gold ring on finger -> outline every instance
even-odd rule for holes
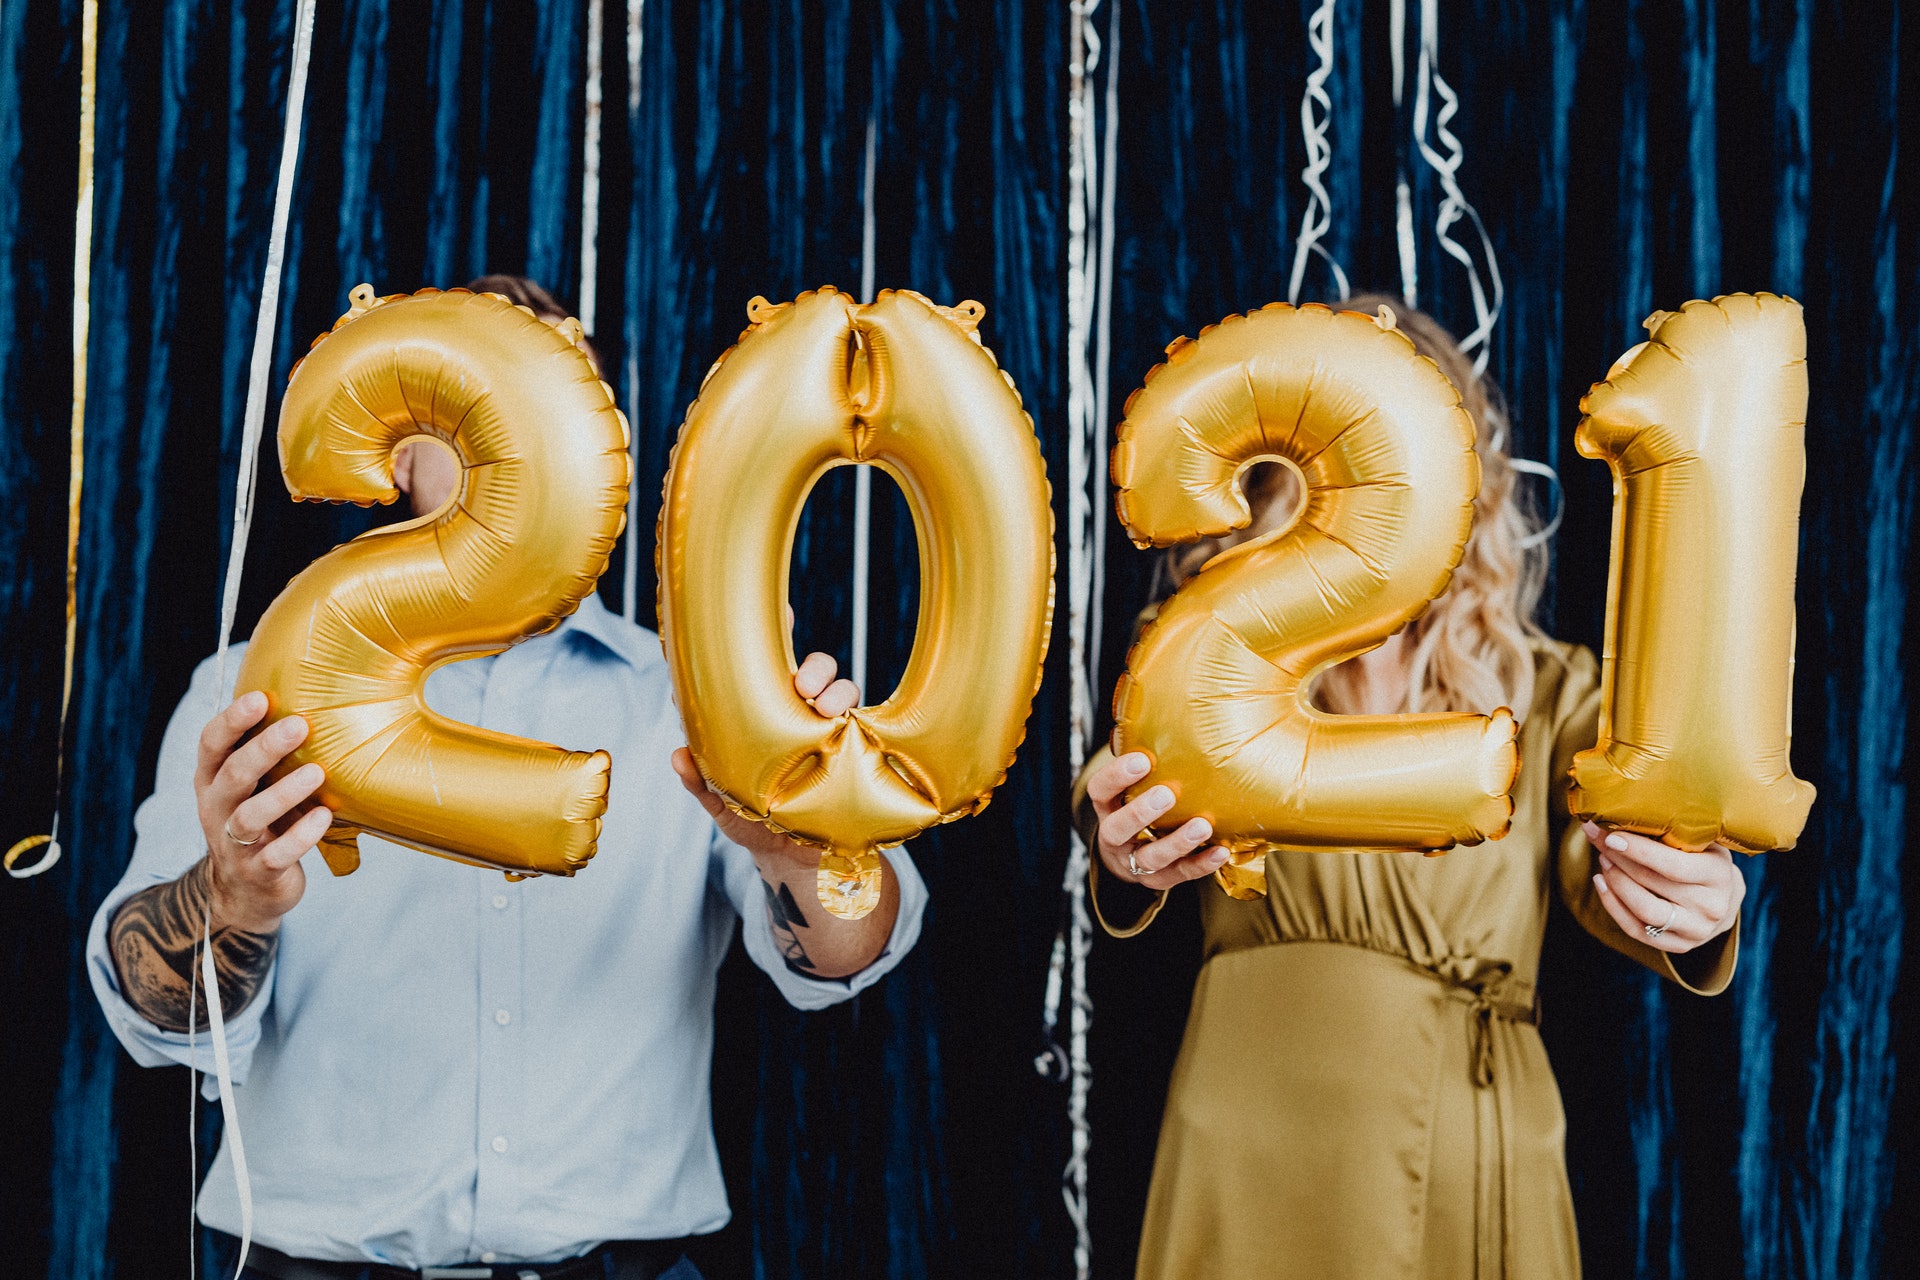
[[[245,847],[258,843],[262,836],[258,835],[251,840],[242,840],[231,831],[230,823],[223,823],[223,831],[227,839],[238,845]]]

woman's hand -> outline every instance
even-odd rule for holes
[[[1090,776],[1087,794],[1096,815],[1098,855],[1107,872],[1119,879],[1159,891],[1210,874],[1226,862],[1227,851],[1219,846],[1201,849],[1213,832],[1205,818],[1194,818],[1172,833],[1142,844],[1136,837],[1173,804],[1173,793],[1163,785],[1151,788],[1130,804],[1119,804],[1124,791],[1145,779],[1152,765],[1144,753],[1134,752],[1119,756]]]
[[[1582,826],[1598,853],[1601,872],[1593,877],[1601,902],[1623,932],[1653,948],[1675,954],[1684,954],[1728,931],[1737,919],[1746,890],[1744,877],[1727,849],[1715,844],[1700,852],[1680,851],[1643,835],[1619,831],[1609,832],[1589,821]]]

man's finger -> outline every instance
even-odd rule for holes
[[[693,759],[688,748],[677,748],[671,758],[672,767],[682,784],[701,804],[711,816],[718,818],[725,809],[724,802],[710,790]]]
[[[810,700],[817,698],[834,680],[837,670],[837,664],[831,656],[817,651],[807,655],[794,676],[794,687],[802,698]]]
[[[1097,806],[1105,806],[1131,786],[1143,779],[1150,770],[1151,762],[1144,752],[1131,752],[1113,759],[1089,778],[1087,796]]]
[[[251,844],[275,826],[280,820],[314,792],[324,779],[324,772],[319,765],[308,763],[238,806],[226,823],[226,833],[238,843]]]
[[[1174,803],[1174,795],[1165,785],[1156,785],[1132,802],[1110,813],[1099,825],[1099,838],[1115,848],[1131,845],[1140,832],[1144,830]]]
[[[860,692],[850,679],[835,680],[813,699],[813,708],[819,715],[830,719],[838,716],[860,703]]]
[[[230,811],[253,792],[262,777],[275,765],[304,741],[308,733],[308,725],[302,717],[289,715],[269,726],[244,745],[230,754],[216,775],[212,785],[217,804]]]
[[[1153,889],[1167,889],[1184,882],[1201,878],[1217,871],[1227,861],[1227,849],[1216,846],[1186,856],[1141,881],[1144,886]]]
[[[285,872],[313,850],[325,835],[332,821],[332,813],[324,806],[316,806],[304,814],[286,831],[261,849],[256,857],[263,866],[276,873]]]
[[[256,724],[266,712],[268,704],[266,696],[258,691],[240,695],[205,725],[199,739],[196,768],[196,784],[203,787],[211,782],[242,736]]]

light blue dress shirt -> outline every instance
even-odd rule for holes
[[[822,1009],[878,981],[917,939],[927,890],[904,850],[887,853],[900,885],[900,912],[883,958],[848,981],[815,980],[788,969],[769,931],[762,884],[749,853],[726,840],[672,772],[668,757],[685,740],[657,637],[609,613],[592,595],[560,628],[494,657],[451,663],[428,678],[427,701],[453,719],[576,749],[608,748],[613,758],[608,807],[596,857],[577,877],[519,881],[363,836],[361,868],[336,880],[317,855],[305,859],[306,895],[284,919],[274,970],[252,1005],[228,1022],[238,1109],[255,1198],[255,1239],[294,1256],[419,1267],[470,1261],[540,1261],[571,1257],[604,1240],[672,1238],[719,1229],[729,1216],[709,1112],[715,976],[740,918],[746,951],[796,1008]],[[198,734],[216,707],[211,661],[201,664],[163,739],[154,793],[138,810],[132,863],[93,921],[88,950],[91,981],[114,1032],[139,1064],[186,1063],[189,1038],[155,1029],[123,1000],[106,942],[106,925],[127,895],[177,877],[205,852],[191,783]],[[241,1216],[229,1152],[223,1145],[200,1196],[200,1218],[237,1235]],[[199,1070],[212,1070],[206,1034],[194,1053]]]

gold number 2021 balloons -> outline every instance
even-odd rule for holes
[[[1443,849],[1500,837],[1512,820],[1509,790],[1518,769],[1514,718],[1505,707],[1490,714],[1327,715],[1302,696],[1317,671],[1375,648],[1415,617],[1445,588],[1467,542],[1480,477],[1473,430],[1454,385],[1402,335],[1364,314],[1276,304],[1177,341],[1128,403],[1113,457],[1119,516],[1137,546],[1163,546],[1224,534],[1251,521],[1239,478],[1256,461],[1272,459],[1296,470],[1306,499],[1292,525],[1219,554],[1165,603],[1135,644],[1115,697],[1114,750],[1144,750],[1177,799],[1155,828],[1169,830],[1204,815],[1232,856],[1217,875],[1227,892],[1245,898],[1264,892],[1263,857],[1267,849]]]
[[[1583,400],[1575,447],[1584,455],[1609,462],[1615,490],[1599,742],[1574,758],[1573,813],[1653,835],[1687,850],[1717,842],[1749,852],[1792,847],[1807,818],[1815,788],[1793,776],[1789,761],[1798,513],[1805,472],[1805,421],[1809,396],[1802,308],[1790,299],[1760,293],[1693,302],[1648,319],[1649,340],[1625,354]]]
[[[556,329],[497,295],[431,291],[376,300],[364,284],[354,291],[353,307],[293,371],[278,431],[282,473],[294,499],[386,504],[397,498],[392,466],[399,447],[424,435],[453,450],[464,472],[451,502],[425,517],[372,531],[332,551],[294,578],[265,613],[247,650],[237,687],[268,694],[269,720],[296,713],[308,719],[310,735],[277,772],[314,761],[327,771],[317,798],[336,815],[321,852],[337,876],[357,868],[360,830],[421,850],[519,875],[574,873],[592,857],[606,803],[608,753],[571,751],[450,721],[425,706],[421,691],[428,672],[447,661],[493,653],[554,626],[594,587],[622,527],[629,480],[626,424],[577,341],[578,325]]]
[[[777,307],[757,298],[748,310],[752,325],[712,369],[684,423],[668,474],[658,534],[660,628],[692,754],[707,781],[736,811],[825,850],[817,886],[824,906],[847,919],[865,915],[879,900],[881,848],[984,807],[1021,741],[1051,627],[1053,557],[1048,486],[1038,445],[1017,393],[978,338],[979,304],[940,308],[915,293],[886,291],[868,306],[826,288]],[[915,518],[921,567],[919,630],[902,682],[886,701],[824,720],[793,690],[794,656],[784,619],[791,547],[805,496],[828,468],[857,462],[876,464],[900,484]]]

